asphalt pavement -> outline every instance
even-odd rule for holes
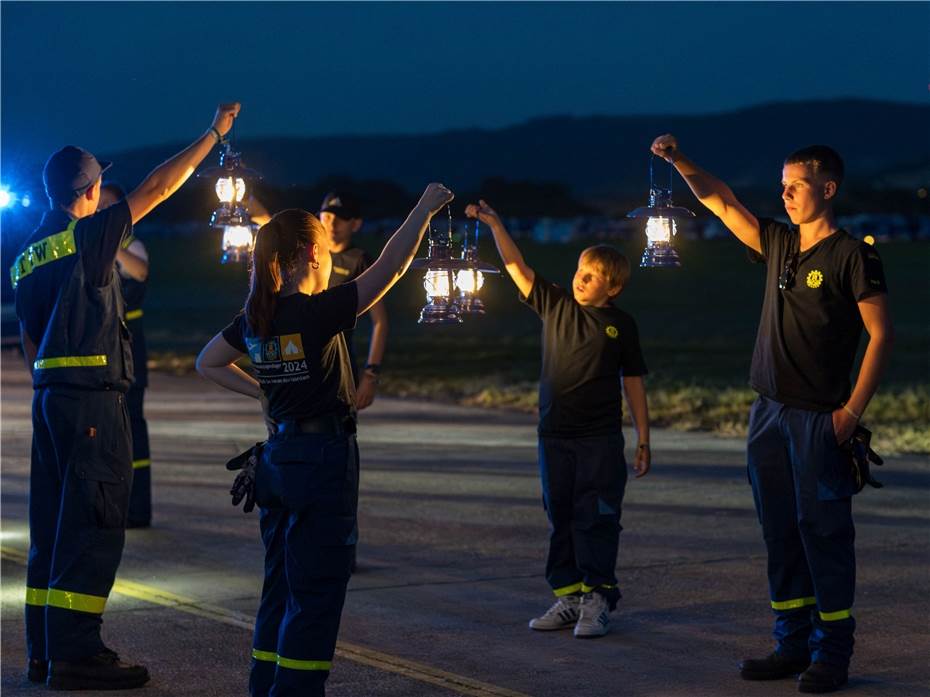
[[[792,680],[753,684],[740,680],[735,667],[742,656],[767,654],[771,645],[764,549],[746,478],[742,441],[660,430],[653,433],[653,472],[626,487],[618,571],[623,596],[606,638],[578,641],[569,632],[533,633],[527,620],[545,610],[553,600],[543,577],[547,530],[536,467],[535,421],[530,415],[380,398],[361,417],[359,436],[362,458],[359,567],[350,584],[328,693],[334,697],[507,696],[760,696],[796,694]],[[140,693],[150,697],[246,695],[251,626],[260,593],[262,560],[257,517],[230,506],[225,460],[263,437],[257,403],[214,388],[199,378],[154,374],[146,403],[152,443],[154,526],[128,532],[123,561],[104,616],[104,640],[127,657],[147,663],[154,678]],[[855,501],[858,539],[857,643],[847,695],[930,696],[930,463],[926,457],[889,457],[879,476],[887,487],[863,492]],[[46,688],[26,683],[22,614],[27,523],[31,387],[16,355],[5,353],[2,368],[2,452],[0,456],[2,539],[2,695],[44,695]]]

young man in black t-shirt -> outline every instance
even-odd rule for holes
[[[354,195],[346,191],[333,191],[324,197],[320,210],[320,221],[329,234],[332,242],[331,255],[333,263],[329,281],[329,288],[352,281],[373,263],[372,256],[352,243],[352,237],[362,228],[363,216],[361,204]],[[356,384],[356,407],[360,410],[367,408],[374,400],[381,370],[381,364],[385,352],[388,329],[388,316],[383,302],[378,302],[369,311],[372,327],[368,356],[363,371],[359,372],[353,342],[354,329],[344,333],[351,360],[352,371]]]
[[[752,259],[767,264],[765,292],[749,382],[759,395],[751,410],[747,452],[750,481],[767,548],[771,605],[775,614],[775,651],[764,659],[748,659],[741,664],[741,677],[750,680],[778,679],[800,673],[800,692],[831,692],[846,683],[855,625],[851,612],[855,581],[854,532],[850,498],[856,490],[849,458],[840,445],[847,443],[878,385],[889,354],[893,336],[881,259],[872,247],[854,239],[837,226],[832,204],[845,172],[839,154],[825,146],[812,146],[795,152],[785,160],[782,177],[784,207],[794,227],[772,220],[759,219],[746,210],[727,186],[683,156],[673,135],[656,138],[651,151],[673,163],[698,198],[749,248]],[[850,377],[863,326],[870,336],[855,385],[851,386]]]
[[[643,377],[646,372],[634,319],[613,304],[628,281],[630,269],[627,259],[616,249],[604,245],[588,248],[581,254],[570,292],[542,279],[525,261],[494,210],[483,201],[468,206],[465,214],[489,225],[506,269],[524,301],[543,319],[543,352],[539,394],[539,460],[544,502],[552,529],[545,575],[557,599],[547,612],[529,623],[533,630],[555,630],[573,626],[577,638],[601,637],[608,632],[609,616],[620,596],[615,575],[622,501],[627,478],[621,422],[622,406],[621,392],[625,392],[639,438],[633,468],[639,478],[650,469],[648,412]]]

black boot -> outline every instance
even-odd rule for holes
[[[848,672],[846,668],[826,663],[816,662],[800,675],[798,683],[798,691],[804,693],[826,693],[835,691],[847,683],[848,679]]]
[[[45,683],[48,672],[48,662],[43,659],[38,659],[30,658],[28,661],[27,677],[30,682],[39,683]]]
[[[763,659],[744,659],[740,665],[740,676],[746,680],[777,680],[797,675],[807,669],[810,663],[809,658],[794,658],[781,655],[774,652]]]
[[[83,690],[87,689],[106,690],[128,689],[140,687],[149,681],[149,673],[144,666],[126,664],[120,661],[118,655],[114,652],[106,649],[96,655],[76,661],[51,661],[49,666],[48,687],[54,690]]]

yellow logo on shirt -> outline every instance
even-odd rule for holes
[[[615,339],[618,337],[619,333],[618,329],[612,325],[608,325],[605,330],[608,337]]]
[[[822,285],[823,279],[823,273],[820,271],[815,269],[808,273],[806,279],[806,283],[808,287],[814,289],[818,288]]]
[[[350,274],[350,270],[345,268],[333,265],[332,268],[332,272],[340,275],[347,276]]]
[[[304,349],[303,350],[301,335],[297,334],[280,335],[280,344],[283,360],[301,360],[305,358]]]

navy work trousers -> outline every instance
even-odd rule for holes
[[[771,603],[775,616],[774,636],[779,654],[847,667],[853,650],[855,621],[851,614],[855,585],[854,528],[850,500],[855,490],[849,457],[837,444],[830,412],[819,412],[789,407],[760,395],[751,408],[747,450],[749,478],[768,553],[768,574]]]
[[[266,552],[264,584],[254,634],[249,693],[254,697],[322,697],[332,661],[357,537],[358,453],[355,435],[304,434],[287,430],[266,443],[256,477],[256,497],[261,510],[261,533]]]
[[[150,524],[152,515],[151,498],[151,464],[147,423],[144,417],[144,401],[145,387],[134,385],[126,395],[132,436],[132,460],[134,473],[129,506],[128,520],[130,526],[146,526]]]
[[[615,571],[619,543],[621,508],[627,477],[623,435],[617,434],[576,438],[539,437],[539,461],[543,498],[550,525],[550,544],[546,567],[546,579],[557,596],[581,592],[599,592],[606,597],[612,610],[620,596]]]
[[[54,386],[35,390],[33,405],[33,435],[29,499],[30,543],[27,571],[26,626],[28,657],[37,660],[77,660],[96,654],[105,647],[100,636],[102,614],[121,558],[132,474],[129,420],[124,395],[120,392],[83,390]]]

